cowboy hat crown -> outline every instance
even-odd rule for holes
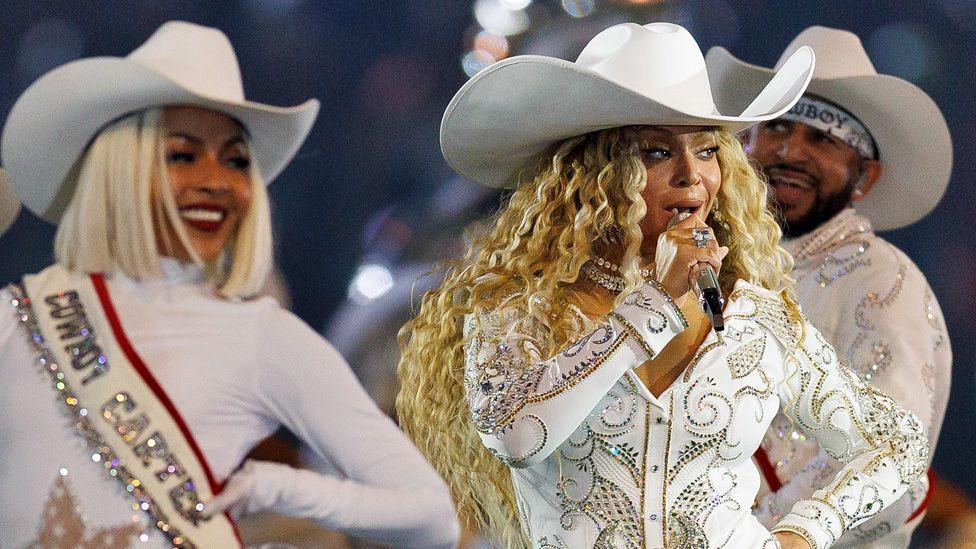
[[[772,70],[778,70],[794,52],[803,47],[812,48],[817,54],[817,64],[814,70],[813,79],[830,79],[878,74],[859,37],[852,32],[820,26],[812,26],[801,32],[787,47]]]
[[[689,32],[680,26],[666,23],[654,23],[642,27],[631,22],[606,29],[594,37],[582,50],[575,63],[602,75],[609,80],[649,97],[654,97],[663,104],[680,106],[689,112],[716,114],[708,81],[703,55]]]
[[[549,146],[566,138],[613,127],[636,125],[692,125],[719,126],[736,132],[785,112],[800,98],[813,72],[814,54],[810,48],[798,48],[763,89],[756,93],[738,115],[723,115],[715,106],[704,56],[693,37],[682,26],[660,22],[642,26],[627,22],[601,31],[585,46],[575,62],[545,56],[523,55],[499,61],[474,76],[460,89],[445,111],[441,126],[441,148],[447,162],[462,175],[492,186],[508,186],[515,183],[529,163]]]
[[[202,96],[220,98],[234,102],[244,102],[244,93],[241,72],[232,46],[225,34],[216,29],[179,22],[168,22],[155,31],[143,44],[129,54],[126,59],[152,69],[176,82],[180,82],[189,90]]]

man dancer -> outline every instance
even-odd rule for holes
[[[873,232],[906,226],[924,217],[938,204],[948,183],[951,166],[951,144],[948,129],[939,108],[922,90],[903,80],[876,72],[856,34],[834,29],[812,26],[796,37],[780,60],[804,44],[814,47],[817,58],[816,71],[805,96],[783,117],[760,125],[745,137],[747,148],[768,177],[773,204],[780,210],[785,246],[795,257],[796,290],[803,310],[860,377],[876,385],[924,421],[933,453],[946,407],[950,380],[951,350],[940,308],[924,276],[905,254]],[[758,497],[757,516],[770,527],[796,503],[838,472],[838,462],[805,437],[801,429],[782,414],[774,420],[756,459],[766,481]],[[926,505],[930,479],[925,479],[898,502],[838,540],[836,547],[907,547]],[[752,75],[757,89],[771,78],[773,71],[743,63],[722,48],[713,48],[708,55],[709,73],[742,79],[743,72]],[[872,494],[864,494],[863,501],[852,501],[836,511],[841,522],[875,512]],[[718,106],[732,112],[745,107],[740,97],[723,97]],[[742,97],[751,97],[747,86]]]

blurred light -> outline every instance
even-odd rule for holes
[[[27,81],[32,81],[52,69],[81,57],[84,51],[86,39],[84,32],[75,21],[52,18],[40,20],[26,31],[20,44],[17,59],[17,68]]]
[[[870,36],[867,42],[867,49],[872,61],[879,72],[894,75],[916,83],[930,74],[936,52],[930,41],[906,23],[894,23],[877,28]]]
[[[532,0],[500,0],[501,4],[507,8],[514,11],[522,10],[529,6],[532,2]]]
[[[483,31],[478,33],[474,41],[474,49],[482,51],[488,54],[496,61],[504,58],[508,55],[509,47],[508,41],[505,37],[492,34],[486,31]]]
[[[467,76],[471,77],[492,64],[495,60],[490,54],[482,50],[473,50],[464,55],[461,62],[463,69]]]
[[[363,304],[381,297],[390,291],[394,284],[391,272],[385,267],[381,265],[367,264],[360,267],[352,281],[349,288],[348,295],[350,299],[359,304]]]
[[[562,10],[559,11],[560,16],[531,34],[519,47],[519,53],[551,56],[566,59],[573,59],[596,34],[611,26],[630,21],[630,17],[622,10],[608,9],[598,11],[590,16],[577,20],[569,25],[564,19]]]
[[[500,0],[477,0],[474,7],[475,17],[478,23],[485,29],[493,34],[507,36],[521,33],[529,27],[529,18],[526,12],[522,10],[514,10],[509,8]]]
[[[595,0],[561,0],[561,4],[564,10],[571,16],[575,18],[581,18],[592,14],[595,9]]]
[[[458,176],[453,176],[441,185],[437,187],[431,199],[431,211],[433,219],[438,222],[459,218],[471,218],[474,211],[478,208],[479,203],[491,196],[497,195],[499,191],[492,187],[475,183]]]

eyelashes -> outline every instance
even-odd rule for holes
[[[173,151],[166,154],[165,158],[168,164],[192,164],[197,160],[197,156],[194,152],[180,151]],[[245,170],[249,169],[251,165],[251,160],[249,156],[238,154],[226,158],[220,161],[236,169]]]
[[[642,157],[654,160],[660,160],[672,157],[671,151],[665,148],[657,147],[648,147],[640,149],[640,153]],[[720,150],[720,146],[715,145],[696,151],[695,155],[700,157],[703,156],[710,159]]]

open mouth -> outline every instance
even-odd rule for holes
[[[796,205],[809,200],[818,188],[817,181],[812,175],[800,170],[776,167],[767,170],[768,182],[772,192],[774,200],[786,211]]]
[[[205,204],[194,204],[179,208],[179,214],[181,218],[188,225],[198,230],[206,232],[214,232],[220,229],[227,216],[227,209],[218,206]]]
[[[692,215],[697,213],[703,206],[704,202],[700,200],[683,200],[666,206],[664,209],[673,215],[678,215],[687,214]]]
[[[816,187],[814,178],[807,173],[794,169],[770,168],[767,172],[769,184],[773,186],[782,186],[791,187],[804,190],[812,190]]]

